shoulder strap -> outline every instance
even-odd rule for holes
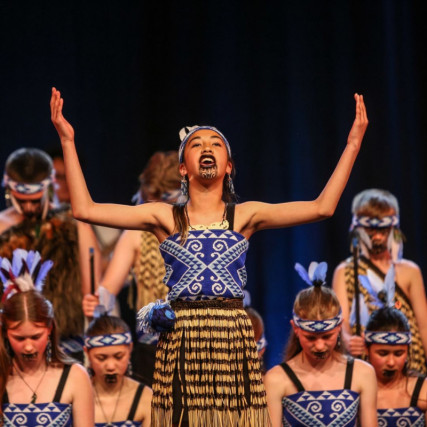
[[[286,373],[299,392],[305,391],[305,389],[299,380],[296,375],[287,363],[282,363],[280,365]]]
[[[64,387],[70,371],[72,365],[64,365],[63,371],[59,382],[53,399],[53,402],[60,402],[60,401]]]
[[[5,389],[3,396],[2,403],[5,404],[9,404],[9,400],[7,390]]]
[[[229,230],[233,230],[234,228],[234,221],[235,207],[235,203],[230,203],[227,205],[226,214],[226,218],[229,224]]]
[[[345,375],[344,388],[345,389],[350,390],[351,388],[352,380],[354,365],[354,358],[350,357],[348,357]]]
[[[135,416],[136,410],[138,406],[139,401],[144,387],[144,384],[140,383],[137,388],[129,413],[127,420],[133,421]]]
[[[411,397],[410,407],[417,407],[417,405],[421,388],[426,377],[425,375],[418,377]]]

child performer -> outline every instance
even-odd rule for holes
[[[376,381],[372,367],[365,362],[342,355],[341,336],[342,312],[338,301],[332,289],[323,286],[327,268],[326,263],[312,263],[308,273],[297,263],[298,269],[304,280],[313,286],[299,292],[294,303],[291,335],[289,339],[284,363],[274,367],[267,372],[265,379],[268,404],[272,421],[274,427],[285,426],[355,426],[358,417],[362,426],[376,426]]]
[[[52,305],[41,293],[44,278],[52,265],[51,261],[42,262],[38,252],[15,249],[12,263],[6,258],[0,259],[1,269],[0,275],[5,287],[2,302],[1,325],[3,346],[7,349],[8,355],[7,360],[2,362],[0,366],[7,366],[7,370],[1,378],[6,378],[6,389],[3,395],[3,426],[65,426],[92,427],[94,418],[93,397],[89,377],[84,368],[62,353],[58,345],[59,339]]]
[[[215,423],[225,425],[269,425],[266,401],[252,325],[242,306],[243,290],[246,280],[244,264],[250,236],[255,232],[263,229],[287,227],[323,219],[332,216],[343,191],[360,148],[368,122],[363,97],[355,93],[356,117],[348,138],[346,147],[334,172],[318,198],[312,201],[275,204],[252,202],[233,205],[234,188],[232,182],[233,166],[230,144],[220,131],[210,126],[186,127],[180,133],[181,143],[179,151],[180,171],[182,178],[182,192],[186,199],[184,203],[174,206],[164,203],[156,202],[135,206],[95,203],[90,196],[79,164],[74,141],[74,130],[62,115],[63,101],[59,92],[53,87],[51,101],[51,117],[60,137],[64,155],[67,178],[70,186],[73,214],[81,220],[108,226],[151,231],[161,243],[160,248],[166,267],[165,281],[170,289],[168,296],[176,316],[176,322],[172,330],[161,335],[158,346],[153,384],[152,420],[155,426],[167,426],[186,423],[190,425]]]
[[[427,383],[424,375],[422,376],[408,372],[409,356],[409,346],[411,342],[411,334],[409,325],[406,318],[402,312],[393,307],[385,307],[375,311],[371,315],[365,331],[365,340],[368,351],[369,361],[375,369],[378,383],[377,406],[378,422],[380,426],[388,427],[393,426],[426,426],[426,420],[425,414],[427,409]]]
[[[151,420],[151,402],[152,392],[150,388],[130,378],[130,359],[132,348],[132,339],[129,327],[122,319],[104,314],[99,316],[95,310],[95,316],[86,331],[85,340],[85,352],[87,353],[93,374],[92,381],[95,394],[95,427],[118,426],[140,426],[149,427]]]

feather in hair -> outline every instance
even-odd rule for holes
[[[326,262],[318,263],[314,261],[310,263],[308,271],[300,264],[298,263],[295,264],[295,269],[303,280],[311,286],[315,284],[323,284],[325,281],[327,269],[328,267]]]

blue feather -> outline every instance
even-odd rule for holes
[[[27,251],[23,249],[16,249],[13,251],[12,266],[12,271],[15,276],[19,276],[20,273],[22,268],[23,262],[27,255]]]
[[[42,286],[43,284],[43,282],[47,274],[52,267],[53,265],[53,261],[49,260],[43,262],[34,283],[36,287]]]
[[[395,287],[395,271],[394,264],[392,264],[389,269],[385,277],[384,284],[384,288],[386,292],[387,296],[387,305],[390,307],[394,305]]]
[[[312,281],[311,281],[307,271],[306,270],[301,264],[297,263],[296,263],[294,268],[298,273],[300,276],[307,284],[312,285]]]
[[[318,264],[314,271],[312,280],[313,282],[317,281],[321,282],[325,282],[328,266],[326,262],[322,262]]]

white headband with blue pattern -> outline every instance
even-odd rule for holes
[[[207,129],[211,130],[217,133],[223,140],[227,150],[228,155],[231,159],[231,149],[229,143],[225,137],[217,128],[210,126],[202,126],[197,125],[193,126],[186,126],[180,130],[179,135],[181,142],[178,153],[179,161],[182,164],[184,156],[184,151],[186,144],[191,136],[196,132],[200,130]]]
[[[411,342],[411,332],[401,332],[379,331],[365,331],[365,342],[368,343],[380,344],[391,345],[409,345]]]
[[[102,335],[90,336],[86,336],[84,341],[86,349],[90,349],[96,347],[100,347],[122,345],[127,345],[132,343],[132,337],[130,332],[124,332],[122,333],[117,333]]]

